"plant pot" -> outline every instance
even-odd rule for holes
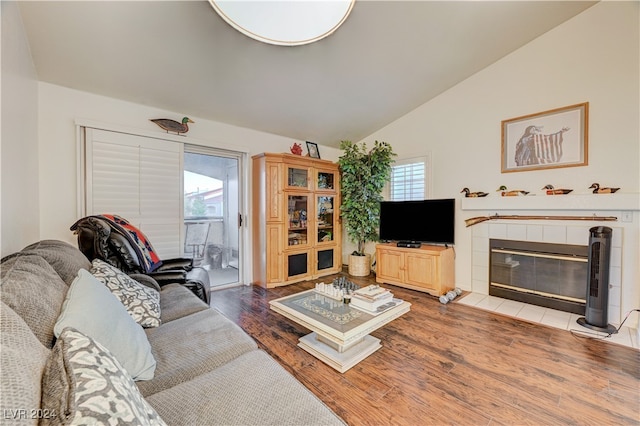
[[[367,254],[363,256],[350,255],[349,261],[348,270],[349,275],[354,276],[367,276],[370,274],[371,264],[371,255]]]

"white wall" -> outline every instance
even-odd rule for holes
[[[21,18],[16,2],[1,2],[2,37],[1,78],[1,221],[0,235],[2,256],[21,249],[28,244],[37,240],[39,235],[39,213],[38,160],[37,149],[38,137],[37,114],[37,78]]]
[[[148,119],[169,117],[180,120],[184,112],[171,112],[40,82],[39,87],[39,155],[41,159],[40,176],[40,202],[43,213],[40,217],[40,239],[60,239],[75,244],[75,239],[69,228],[77,219],[77,154],[76,120],[93,121],[144,133],[153,132],[160,136],[167,134]],[[196,122],[190,125],[190,131],[186,136],[174,137],[189,143],[195,143],[241,151],[252,155],[262,152],[288,152],[294,142],[301,142],[287,138],[190,116]],[[338,150],[326,147],[320,147],[322,158],[336,160],[338,155]]]
[[[623,192],[640,193],[639,18],[640,2],[602,2],[547,33],[365,139],[390,142],[401,158],[419,156],[426,152],[432,152],[433,180],[433,198],[461,197],[460,190],[464,187],[493,193],[501,184],[513,189],[526,189],[543,197],[541,189],[546,184],[575,189],[574,193],[589,193],[588,187],[595,181],[607,186],[620,186]],[[589,166],[579,167],[501,174],[501,120],[575,104],[590,102],[589,131]],[[458,208],[456,232],[456,283],[463,289],[471,290],[471,229],[464,226],[464,220],[470,216]],[[633,276],[639,277],[637,262],[625,264]],[[635,253],[640,253],[636,242]]]

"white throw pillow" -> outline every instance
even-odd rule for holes
[[[92,338],[107,348],[120,362],[134,380],[149,380],[153,378],[156,366],[156,362],[151,352],[151,348],[143,328],[134,321],[122,304],[108,289],[86,270],[81,269],[76,278],[70,286],[63,304],[62,311],[54,327],[54,335],[58,338],[65,327],[72,327]]]
[[[92,263],[91,273],[101,282],[120,300],[134,320],[142,326],[147,328],[159,326],[161,322],[160,317],[160,296],[158,291],[142,284],[133,279],[123,272],[109,264],[99,259],[94,259]]]
[[[121,424],[152,425],[166,425],[154,409],[148,404],[131,378],[111,352],[99,343],[75,329],[68,327],[63,330],[49,356],[43,373],[42,384],[42,412],[46,414],[41,420],[41,425],[64,424],[76,425]]]

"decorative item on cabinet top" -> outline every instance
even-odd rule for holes
[[[306,141],[307,148],[308,150],[308,154],[310,157],[320,159],[320,156],[317,144],[309,141]]]
[[[296,143],[294,143],[290,149],[290,150],[292,154],[301,156],[302,154],[302,147],[300,144]]]

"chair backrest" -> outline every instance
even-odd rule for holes
[[[188,222],[184,224],[186,225],[184,249],[185,253],[191,253],[194,259],[204,257],[204,253],[210,229],[210,222]]]
[[[98,216],[87,216],[77,221],[70,229],[78,235],[78,247],[90,261],[96,258],[102,259],[126,273],[150,273],[162,264],[145,235],[122,218],[110,215],[102,215]]]

